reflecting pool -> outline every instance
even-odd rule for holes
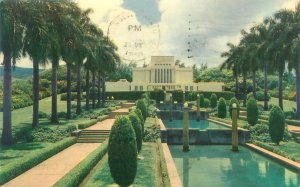
[[[189,120],[189,127],[192,128],[199,128],[200,130],[204,130],[209,128],[216,129],[228,129],[228,127],[224,126],[214,122],[212,122],[208,120],[199,120],[201,121],[193,120]],[[172,120],[174,121],[167,120],[163,120],[163,122],[166,128],[183,128],[183,121],[181,120]]]
[[[261,155],[245,147],[239,146],[240,151],[238,154],[230,151],[231,146],[218,145],[212,146],[211,145],[207,146],[203,145],[199,146],[195,145],[190,145],[190,152],[186,153],[182,152],[182,146],[173,145],[169,145],[170,150],[174,160],[177,170],[182,182],[185,187],[197,187],[201,186],[208,187],[284,187],[282,186],[296,187],[300,187],[300,174],[295,171],[289,169],[280,164]]]

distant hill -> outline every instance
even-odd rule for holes
[[[26,78],[30,78],[32,75],[32,68],[25,68],[19,67],[15,67],[14,69],[13,67],[12,74],[13,74],[13,78],[21,79]],[[3,79],[3,66],[0,66],[0,79]],[[44,70],[40,70],[41,73]]]

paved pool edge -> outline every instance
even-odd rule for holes
[[[296,170],[296,171],[300,171],[300,163],[294,161],[277,154],[260,147],[250,143],[246,143],[245,146],[252,149],[253,150],[258,152],[277,161],[284,164],[289,167]]]
[[[164,154],[167,167],[168,173],[170,179],[171,185],[173,187],[183,187],[183,186],[177,171],[173,158],[171,154],[167,143],[162,143],[163,152]]]

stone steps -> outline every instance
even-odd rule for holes
[[[109,130],[83,130],[80,134],[78,138],[77,139],[77,143],[101,143],[105,141],[109,136],[110,132]]]

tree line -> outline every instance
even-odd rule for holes
[[[246,82],[248,74],[252,74],[253,96],[256,97],[256,74],[258,71],[262,71],[264,75],[264,109],[268,111],[268,75],[271,73],[277,73],[278,79],[278,99],[279,105],[283,110],[283,75],[286,68],[290,71],[294,71],[296,78],[295,84],[296,84],[297,119],[300,119],[300,20],[300,2],[293,11],[285,9],[280,10],[270,17],[264,19],[262,23],[252,26],[249,31],[241,30],[242,37],[237,45],[228,42],[229,50],[220,55],[226,59],[221,66],[221,69],[226,68],[233,71],[236,88],[236,98],[239,94],[239,75],[242,75],[244,87],[246,87]],[[247,92],[244,88],[243,98],[244,96],[244,106],[247,98]]]
[[[105,77],[116,68],[120,61],[120,58],[117,53],[117,47],[108,37],[104,36],[103,31],[91,22],[89,15],[92,11],[91,9],[83,10],[75,3],[69,0],[54,1],[48,0],[26,0],[18,1],[4,0],[0,2],[0,51],[4,57],[3,63],[4,67],[3,92],[3,127],[1,143],[5,144],[13,143],[12,133],[11,96],[12,68],[21,57],[27,56],[32,60],[33,68],[33,107],[32,126],[36,128],[39,124],[39,93],[40,89],[39,80],[39,72],[40,66],[47,63],[51,63],[52,78],[51,83],[52,90],[51,123],[58,123],[57,108],[57,69],[61,60],[65,62],[67,67],[67,119],[71,119],[71,85],[72,81],[76,81],[77,87],[77,98],[76,113],[80,114],[82,110],[81,105],[81,68],[85,69],[87,84],[87,92],[86,96],[88,100],[91,86],[93,98],[95,98],[96,88],[96,79],[98,90],[98,103],[105,100]],[[76,80],[71,80],[71,73],[76,73]],[[85,106],[89,109],[89,100]],[[95,107],[95,100],[93,100],[92,106]],[[92,81],[90,86],[90,77],[91,75]]]

